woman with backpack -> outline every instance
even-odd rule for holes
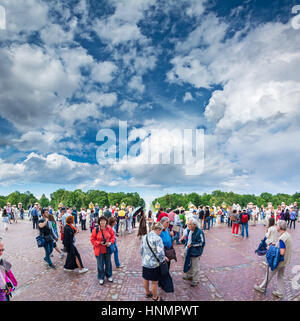
[[[103,286],[105,275],[109,282],[113,282],[112,276],[112,272],[111,255],[113,251],[111,246],[115,241],[115,233],[112,228],[108,224],[108,220],[105,216],[101,216],[98,220],[98,227],[94,228],[90,238],[91,243],[92,243],[97,262],[98,278],[100,286],[101,284]]]

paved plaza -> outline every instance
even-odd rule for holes
[[[6,252],[6,259],[13,264],[13,271],[19,283],[12,300],[17,301],[140,301],[146,301],[142,280],[141,257],[139,251],[140,240],[137,236],[137,227],[133,234],[118,238],[118,244],[120,261],[125,267],[117,270],[113,262],[113,273],[114,283],[105,283],[102,287],[97,281],[96,262],[90,240],[90,231],[81,231],[76,238],[76,245],[81,255],[84,266],[90,270],[82,275],[75,272],[67,272],[63,270],[64,260],[60,258],[58,253],[54,251],[53,263],[57,266],[56,270],[49,269],[43,259],[45,249],[37,247],[35,238],[39,232],[32,229],[32,222],[25,220],[9,226],[9,231],[5,233],[1,224],[0,235],[4,239]],[[289,300],[300,301],[300,289],[292,288],[292,279],[296,277],[292,270],[293,266],[300,265],[300,227],[299,222],[295,229],[289,230],[293,239],[293,247],[291,264],[287,269],[285,275],[285,291],[283,300],[276,298],[271,294],[275,288],[276,280],[272,280],[266,295],[256,292],[253,288],[254,284],[261,282],[265,274],[264,257],[258,257],[254,252],[259,242],[264,237],[265,227],[261,224],[249,227],[249,239],[244,239],[232,236],[231,231],[227,226],[214,226],[210,231],[205,231],[206,241],[206,246],[200,261],[200,284],[195,288],[190,287],[189,282],[182,279],[183,275],[183,245],[175,245],[178,259],[177,263],[172,260],[171,269],[175,289],[174,293],[162,296],[167,300],[200,301],[291,301]],[[60,241],[57,246],[62,247]]]

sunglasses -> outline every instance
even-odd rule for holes
[[[0,249],[0,252],[4,252],[4,249]]]

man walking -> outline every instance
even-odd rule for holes
[[[38,225],[39,215],[38,208],[39,204],[35,202],[34,207],[31,212],[31,214],[33,225],[33,229],[38,229]]]
[[[290,234],[286,231],[287,229],[287,225],[286,221],[279,220],[277,226],[277,231],[279,232],[280,236],[278,240],[276,245],[280,250],[280,261],[278,265],[274,271],[269,271],[269,278],[267,272],[263,282],[259,286],[255,284],[254,289],[257,291],[264,293],[267,285],[277,273],[277,290],[272,292],[273,295],[282,298],[284,290],[284,274],[285,270],[290,263],[291,259],[292,241]]]

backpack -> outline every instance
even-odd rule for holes
[[[242,220],[241,218],[242,223],[247,223],[248,221],[248,214],[244,213],[246,214],[242,214]]]
[[[290,218],[291,220],[295,220],[297,216],[296,212],[294,211],[293,210],[290,214]]]

